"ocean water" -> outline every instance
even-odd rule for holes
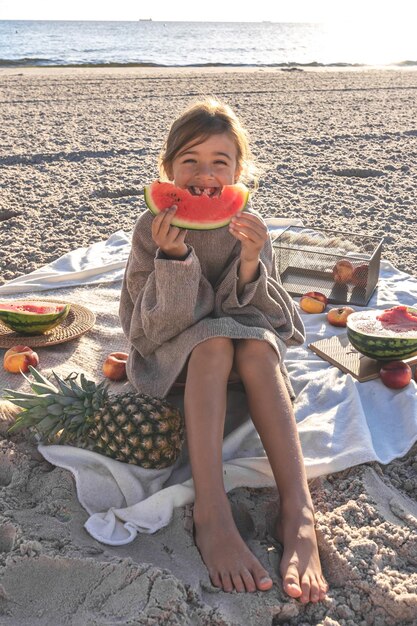
[[[104,65],[179,66],[229,65],[236,66],[315,66],[417,65],[417,40],[411,24],[405,21],[401,29],[388,25],[377,27],[359,23],[339,25],[259,22],[253,23],[209,22],[172,22],[138,21],[134,22],[56,21],[7,21],[0,21],[0,67],[21,66],[100,66]]]

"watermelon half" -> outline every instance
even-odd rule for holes
[[[144,192],[146,204],[152,213],[155,215],[176,204],[177,210],[171,224],[180,228],[199,230],[209,230],[226,226],[237,213],[245,210],[249,197],[249,191],[245,185],[241,183],[224,186],[219,196],[193,195],[186,189],[179,188],[172,183],[155,181],[150,185],[145,187]]]
[[[407,359],[417,354],[417,309],[400,305],[384,311],[378,310],[369,310],[352,313],[347,319],[347,333],[349,341],[357,351],[366,356],[378,360],[387,361]]]
[[[15,332],[24,335],[37,335],[42,334],[62,323],[66,318],[70,310],[71,305],[68,303],[57,303],[45,301],[26,301],[21,300],[0,303],[0,322]]]

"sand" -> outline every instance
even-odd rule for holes
[[[141,207],[142,186],[157,176],[156,160],[171,120],[192,98],[211,93],[224,99],[235,108],[248,129],[262,176],[256,202],[263,214],[302,218],[306,224],[384,237],[383,257],[415,276],[417,131],[415,106],[417,74],[414,70],[314,70],[306,71],[209,69],[205,70],[95,69],[86,70],[28,69],[0,70],[1,133],[0,138],[0,283],[33,270],[72,249],[106,238],[118,229],[131,230]],[[28,435],[7,437],[0,419],[0,623],[7,625],[61,625],[147,624],[230,626],[308,625],[343,626],[410,624],[417,621],[417,448],[386,466],[371,463],[315,480],[311,485],[324,572],[331,586],[328,599],[319,605],[303,605],[283,595],[278,574],[270,593],[226,594],[213,588],[190,533],[188,511],[177,510],[171,524],[154,535],[141,536],[125,547],[110,547],[94,541],[82,527],[88,515],[77,501],[72,474],[45,461]],[[237,523],[246,541],[270,571],[277,571],[281,549],[269,533],[277,513],[274,489],[236,489],[230,495]],[[9,407],[1,404],[0,417],[7,420]]]

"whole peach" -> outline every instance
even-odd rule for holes
[[[360,287],[366,287],[368,279],[368,264],[363,264],[354,268],[351,281],[355,286]]]
[[[412,371],[409,365],[402,361],[390,361],[383,365],[380,370],[380,377],[383,383],[388,387],[394,389],[400,389],[407,386],[410,382],[412,378]]]
[[[124,352],[113,352],[107,356],[103,364],[102,370],[104,375],[111,380],[116,381],[120,381],[126,379],[126,363],[128,358],[128,354]]]
[[[328,300],[326,296],[319,292],[306,292],[300,299],[300,307],[304,312],[311,313],[322,313],[325,309],[327,305]]]
[[[4,369],[11,373],[21,373],[19,372],[28,373],[30,365],[36,367],[39,365],[39,355],[29,347],[24,345],[16,345],[5,352],[4,359]]]
[[[332,271],[333,275],[333,278],[335,282],[344,284],[350,282],[352,278],[354,270],[352,263],[346,259],[338,260],[334,266]]]
[[[342,327],[346,326],[347,319],[349,315],[356,311],[352,307],[348,306],[339,306],[341,307],[336,307],[329,310],[327,314],[327,319],[330,324],[335,326]]]

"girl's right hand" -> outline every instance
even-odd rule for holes
[[[176,259],[182,258],[186,256],[188,252],[188,248],[185,241],[187,230],[170,225],[174,216],[177,208],[174,204],[173,206],[158,214],[154,219],[152,223],[152,237],[155,243],[166,256]]]

